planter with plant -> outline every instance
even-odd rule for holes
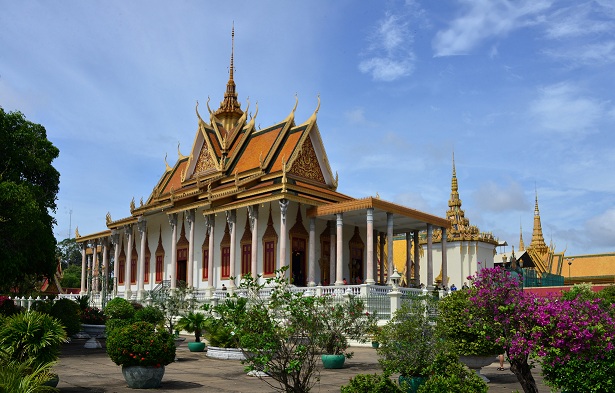
[[[385,372],[391,374],[396,373],[400,374],[400,385],[407,385],[407,391],[415,393],[418,386],[425,381],[429,373],[429,368],[439,350],[440,345],[435,335],[434,324],[429,315],[429,311],[433,306],[434,299],[428,295],[404,302],[387,324],[383,326],[380,335],[380,345],[377,351],[380,357],[379,362]]]
[[[349,344],[349,340],[352,340],[363,343],[367,341],[368,333],[374,330],[377,322],[375,314],[366,312],[364,302],[360,299],[350,295],[346,300],[339,302],[335,298],[327,296],[318,297],[316,301],[318,308],[321,313],[320,324],[320,328],[315,338],[323,353],[322,358],[323,364],[325,368],[342,368],[346,358],[352,358],[353,352],[348,352]]]
[[[174,361],[176,349],[172,335],[167,330],[157,330],[153,324],[146,322],[135,322],[129,325],[113,329],[108,335],[106,348],[108,354],[113,362],[122,366],[122,372],[129,386],[133,388],[153,388],[159,386],[164,374],[164,367]]]
[[[352,378],[351,378],[348,384],[341,387],[341,393],[357,393],[361,392],[378,393],[403,393],[397,384],[386,374],[359,374]]]
[[[419,388],[417,393],[444,392],[469,393],[487,393],[488,387],[484,380],[474,373],[465,368],[458,358],[456,354],[446,351],[438,353],[433,362],[428,368],[429,377]]]
[[[194,342],[189,342],[188,347],[191,352],[202,352],[205,347],[205,343],[201,342],[201,337],[205,324],[207,317],[203,313],[190,311],[179,319],[177,326],[178,329],[187,331],[189,333],[194,333],[195,338]]]

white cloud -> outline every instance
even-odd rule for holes
[[[594,43],[590,43],[583,45],[575,45],[574,47],[560,48],[553,48],[544,50],[543,53],[551,57],[569,62],[572,66],[579,66],[602,65],[609,64],[615,62],[615,40],[610,40]]]
[[[584,96],[579,88],[568,82],[563,82],[542,88],[538,98],[531,103],[530,110],[538,120],[538,124],[545,130],[556,132],[566,135],[585,135],[595,132],[598,121],[606,115],[611,108],[608,108],[606,102],[601,102],[592,97]]]
[[[615,222],[615,208],[611,208],[598,215],[587,220],[585,224],[585,232],[595,245],[606,247],[611,249],[615,249],[615,227],[612,222]]]
[[[562,39],[590,35],[612,31],[615,26],[615,22],[611,20],[604,20],[602,10],[595,10],[601,14],[597,16],[592,15],[593,3],[583,3],[570,7],[559,10],[546,19],[547,26],[546,33],[547,38],[556,39]]]
[[[370,74],[374,80],[383,81],[392,81],[411,74],[414,70],[416,57],[413,51],[414,35],[410,30],[410,26],[412,19],[407,13],[395,14],[387,12],[384,18],[379,21],[378,25],[371,35],[369,45],[367,49],[362,55],[364,59],[360,61],[358,68],[363,73]]]
[[[541,13],[551,6],[552,0],[523,0],[512,3],[505,0],[459,0],[465,7],[465,12],[460,16],[451,22],[449,28],[438,32],[433,42],[435,56],[446,56],[467,54],[482,42],[493,37],[501,37],[516,29],[537,23],[542,20]]]
[[[473,193],[474,204],[479,207],[481,211],[502,212],[514,210],[515,211],[527,211],[530,207],[525,195],[523,188],[520,184],[512,181],[505,185],[496,184],[498,183],[491,181],[481,185],[480,188]]]

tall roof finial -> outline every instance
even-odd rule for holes
[[[221,119],[227,130],[231,129],[235,122],[240,119],[244,112],[240,109],[240,104],[237,99],[236,86],[234,80],[234,24],[233,22],[232,35],[232,48],[230,60],[229,78],[223,100],[220,104],[219,109],[215,111],[214,115],[218,116]]]
[[[548,248],[544,240],[543,232],[542,230],[540,214],[538,206],[538,202],[537,189],[535,191],[535,199],[534,220],[534,224],[530,248],[544,254],[548,249]]]
[[[232,30],[232,49],[231,53],[230,64],[229,79],[232,80],[233,80],[234,65],[234,23],[233,21]]]

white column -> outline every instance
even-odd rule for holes
[[[434,280],[433,273],[433,253],[432,242],[433,228],[432,224],[427,224],[427,285],[426,283],[428,289],[433,289]]]
[[[87,275],[87,267],[86,252],[87,246],[85,242],[84,243],[80,243],[82,256],[81,282],[80,295],[83,296],[86,294]]]
[[[171,290],[176,290],[176,285],[177,255],[177,213],[172,213],[174,214],[169,215],[169,222],[172,228],[171,249],[171,263],[169,275],[170,285]]]
[[[419,232],[417,229],[413,234],[414,257],[414,269],[415,285],[420,288],[420,249]]]
[[[230,277],[234,278],[236,276],[235,272],[235,268],[236,260],[235,262],[236,250],[236,210],[232,210],[230,211],[226,211],[227,220],[230,232]],[[229,281],[229,288],[235,288],[235,284],[234,279]]]
[[[205,216],[206,224],[206,230],[209,234],[208,253],[208,288],[214,288],[213,278],[214,272],[213,266],[214,262],[214,237],[215,217],[214,213],[209,215]]]
[[[387,282],[390,286],[392,283],[390,278],[394,272],[393,247],[394,240],[393,237],[393,213],[387,213],[387,257],[388,261]]]
[[[442,284],[444,288],[448,287],[448,277],[447,254],[447,233],[446,228],[442,227],[441,229],[442,233],[442,239],[441,243],[442,249]]]
[[[195,260],[194,259],[194,248],[195,216],[195,209],[189,209],[186,216],[187,222],[189,229],[189,239],[187,267],[187,286],[192,289],[193,285],[193,272]]]
[[[144,280],[145,274],[149,274],[149,272],[145,272],[145,252],[147,236],[146,225],[146,220],[140,217],[137,226],[139,232],[141,236],[140,249],[138,264],[137,275],[138,290],[137,293],[137,300],[142,300],[144,297]]]
[[[256,278],[258,274],[258,267],[257,263],[258,253],[258,210],[259,206],[257,205],[248,206],[248,212],[250,220],[250,226],[252,238],[251,239],[251,274],[253,278]]]
[[[97,246],[97,242],[95,239],[92,243],[92,262],[91,266],[92,278],[92,284],[91,282],[92,287],[90,289],[93,293],[97,293],[98,291],[98,263]]]
[[[114,248],[114,277],[113,286],[114,290],[113,291],[114,295],[117,295],[118,289],[117,291],[119,272],[119,266],[120,244],[120,239],[119,241],[120,234],[118,229],[113,229],[111,237]]]
[[[375,283],[374,276],[374,249],[373,218],[374,208],[367,208],[367,251],[366,255],[367,259],[366,264],[366,275],[365,284],[370,284],[370,285]]]
[[[125,287],[125,298],[130,300],[132,295],[131,286],[131,264],[132,254],[133,236],[133,232],[132,225],[128,225],[126,228],[126,234],[128,239],[127,256],[125,267],[125,281],[124,279]]]
[[[411,275],[412,247],[411,232],[407,232],[405,233],[406,243],[406,282],[408,287],[410,287],[411,281]]]
[[[373,267],[373,276],[374,280],[378,280],[378,262],[377,264],[378,258],[378,251],[377,253],[378,247],[377,248],[378,242],[378,231],[374,229],[373,234],[373,262],[374,260]]]
[[[333,285],[335,283],[336,271],[336,229],[334,221],[330,226],[330,250],[329,255],[330,263],[329,285]]]
[[[287,241],[288,235],[287,230],[286,215],[289,202],[286,198],[279,201],[281,216],[280,230],[279,253],[279,268],[287,266],[286,256]]]
[[[316,234],[315,236],[316,218],[311,216],[309,224],[309,241],[308,272],[308,286],[312,287],[316,286],[315,279],[315,257],[316,251],[315,240]]]
[[[107,294],[106,287],[107,289],[108,279],[108,254],[109,250],[108,243],[109,242],[108,238],[106,238],[102,240],[102,244],[103,248],[102,249],[103,256],[102,265],[103,263],[102,270],[101,287],[104,291],[105,294]]]
[[[335,285],[343,285],[343,217],[342,213],[336,213],[336,241],[336,278]]]
[[[385,283],[384,278],[384,270],[385,272],[384,265],[384,257],[385,235],[383,232],[379,232],[379,244],[380,248],[379,263],[379,267],[380,271],[379,274],[379,281],[380,285]]]

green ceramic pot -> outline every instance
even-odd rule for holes
[[[339,369],[343,368],[346,356],[342,354],[341,355],[323,354],[321,357],[323,364],[324,368],[327,369]]]
[[[417,393],[420,386],[426,382],[427,378],[425,377],[408,377],[400,376],[398,380],[399,384],[402,389],[406,388],[405,392],[410,393]]]
[[[203,342],[188,342],[188,347],[189,351],[194,352],[200,352],[204,351],[205,345],[205,343]]]

